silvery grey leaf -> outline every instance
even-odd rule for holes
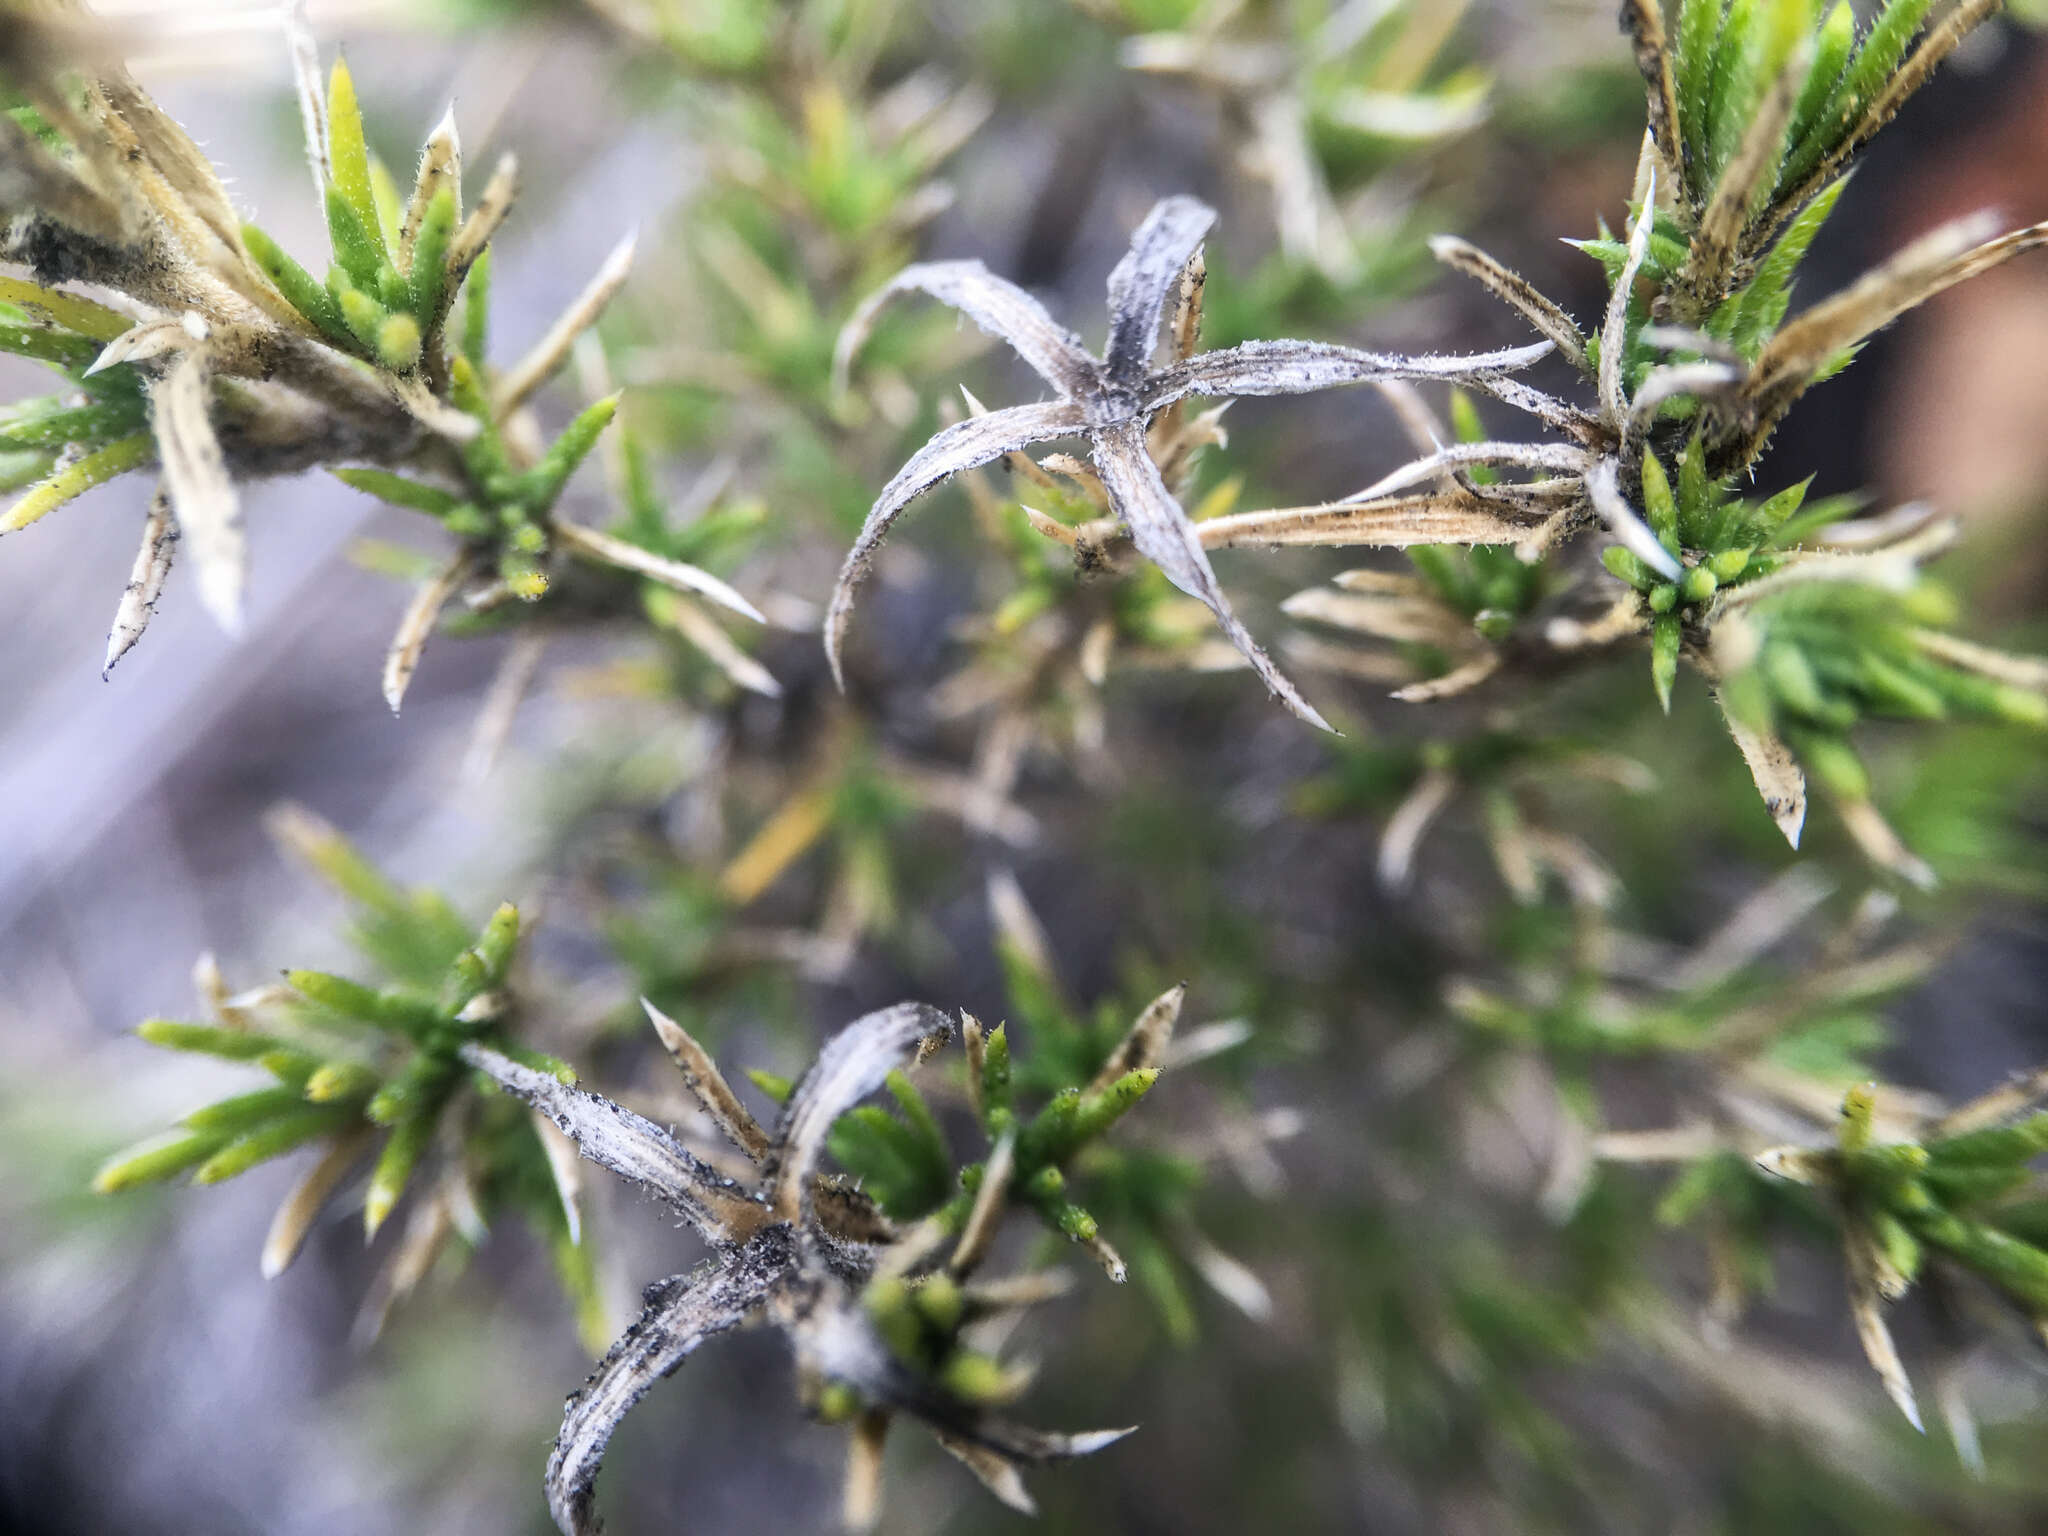
[[[836,1290],[820,1293],[807,1309],[781,1320],[803,1369],[852,1386],[865,1401],[898,1410],[959,1439],[1021,1461],[1033,1463],[1092,1454],[1131,1433],[1133,1428],[1065,1434],[1035,1430],[957,1398],[899,1361],[876,1332],[866,1310],[851,1296]]]
[[[1647,566],[1669,580],[1678,581],[1685,570],[1620,493],[1617,467],[1614,460],[1603,457],[1586,476],[1587,495],[1595,511],[1618,541]]]
[[[1381,883],[1392,891],[1405,888],[1411,875],[1415,853],[1428,830],[1456,793],[1458,782],[1452,774],[1442,768],[1427,769],[1389,819],[1383,833],[1376,870]]]
[[[1794,49],[1763,98],[1757,104],[1735,152],[1723,170],[1690,241],[1686,260],[1672,286],[1689,304],[1689,315],[1701,315],[1724,298],[1746,228],[1769,194],[1783,160],[1787,135],[1800,94],[1813,65],[1814,45],[1810,36]]]
[[[1186,984],[1180,982],[1149,1003],[1109,1055],[1084,1090],[1084,1094],[1094,1094],[1107,1088],[1128,1072],[1159,1066],[1172,1039],[1186,993]]]
[[[1017,1464],[1000,1453],[944,1432],[936,1432],[936,1438],[941,1446],[970,1470],[983,1487],[1007,1507],[1024,1516],[1035,1517],[1038,1511],[1024,1484]]]
[[[387,653],[382,682],[383,696],[396,715],[440,613],[468,575],[472,562],[466,551],[448,562],[418,587],[403,614]]]
[[[1882,1271],[1884,1267],[1880,1247],[1863,1218],[1844,1212],[1844,1239],[1850,1310],[1865,1354],[1888,1394],[1915,1430],[1924,1432],[1924,1426],[1910,1382],[1883,1313],[1884,1301]]]
[[[763,1169],[770,1182],[772,1207],[780,1219],[795,1220],[808,1202],[810,1179],[834,1121],[884,1084],[888,1073],[952,1038],[953,1023],[947,1014],[926,1004],[907,1002],[866,1015],[845,1026],[828,1041],[787,1100]]]
[[[1431,595],[1410,596],[1380,592],[1342,591],[1317,586],[1295,594],[1282,603],[1282,611],[1292,618],[1309,620],[1400,644],[1425,644],[1440,648],[1455,648],[1471,637],[1469,622]]]
[[[1647,192],[1628,244],[1626,259],[1612,289],[1601,332],[1599,365],[1597,373],[1599,403],[1606,418],[1617,423],[1623,417],[1624,407],[1622,369],[1626,346],[1626,320],[1635,282],[1647,255],[1655,217],[1655,170],[1650,171]]]
[[[1468,380],[1468,388],[1488,395],[1543,422],[1547,426],[1583,442],[1594,442],[1599,436],[1598,419],[1593,413],[1513,378],[1490,373]]]
[[[508,153],[500,157],[476,204],[451,238],[447,259],[448,271],[447,291],[452,293],[508,215],[518,193],[518,164],[515,156]]]
[[[842,566],[827,613],[824,637],[835,680],[844,687],[841,648],[856,588],[894,520],[916,498],[952,476],[1042,441],[1077,434],[1087,425],[1083,406],[1066,400],[1014,407],[957,422],[938,433],[899,470],[877,499]]]
[[[202,349],[191,346],[172,363],[151,389],[153,423],[167,488],[184,543],[193,558],[202,603],[225,632],[236,635],[241,629],[246,547],[238,492],[227,472],[222,451],[210,419],[210,371]]]
[[[1620,22],[1631,43],[1636,63],[1646,83],[1648,95],[1647,128],[1669,177],[1675,180],[1683,174],[1685,156],[1680,133],[1680,107],[1660,0],[1624,0]]]
[[[1390,696],[1397,700],[1410,703],[1431,702],[1465,693],[1485,682],[1500,670],[1504,660],[1498,651],[1490,650],[1436,677],[1404,686],[1393,691]]]
[[[736,1236],[733,1226],[746,1223],[746,1207],[759,1208],[739,1187],[688,1152],[665,1129],[604,1098],[524,1066],[483,1046],[471,1042],[460,1049],[463,1060],[551,1119],[577,1146],[586,1158],[642,1186],[687,1219],[707,1239],[724,1242]]]
[[[458,211],[461,203],[461,145],[452,103],[425,141],[416,174],[415,184],[401,224],[400,252],[409,273],[419,230],[431,201],[443,187],[448,188]]]
[[[658,611],[659,620],[670,624],[739,687],[766,697],[779,698],[783,693],[782,685],[766,667],[738,646],[701,605],[682,593],[671,591]]]
[[[1172,495],[1147,452],[1144,428],[1128,421],[1099,428],[1092,434],[1093,456],[1115,510],[1124,520],[1140,553],[1157,565],[1173,584],[1210,607],[1231,643],[1251,664],[1274,696],[1302,719],[1326,731],[1334,730],[1262,651],[1235,614],[1216,579],[1194,523]]]
[[[1411,496],[1367,503],[1348,501],[1234,514],[1202,521],[1196,527],[1206,549],[1263,546],[1407,547],[1420,544],[1515,544],[1531,532],[1530,525],[1506,519],[1463,493]]]
[[[1216,220],[1215,210],[1193,197],[1178,195],[1158,201],[1133,234],[1130,247],[1108,279],[1109,334],[1104,353],[1104,368],[1109,381],[1126,388],[1138,385],[1145,377],[1157,340],[1161,321],[1174,284]]]
[[[547,1467],[545,1486],[549,1507],[562,1536],[596,1536],[604,1529],[596,1507],[594,1485],[612,1435],[625,1416],[658,1381],[673,1373],[703,1341],[738,1325],[761,1302],[760,1266],[746,1261],[744,1251],[741,1259],[695,1282],[679,1275],[647,1287],[642,1313],[605,1355],[583,1387],[570,1397]],[[758,1244],[787,1243],[786,1234],[776,1229],[754,1240]]]
[[[260,1272],[266,1280],[278,1278],[295,1259],[321,1210],[357,1165],[369,1153],[373,1139],[372,1128],[366,1124],[329,1140],[322,1156],[297,1181],[274,1212],[259,1261]]]
[[[1440,235],[1429,240],[1429,249],[1436,260],[1480,282],[1491,294],[1521,315],[1538,333],[1549,339],[1574,366],[1583,369],[1586,363],[1585,338],[1574,319],[1526,279],[1479,248],[1453,236]]]
[[[1063,397],[1081,395],[1098,383],[1098,367],[1076,334],[1055,322],[1037,299],[1020,287],[992,273],[978,259],[915,264],[904,269],[857,308],[838,335],[833,362],[833,388],[837,394],[846,390],[852,362],[886,305],[904,292],[921,291],[960,311],[985,332],[1004,341]]]
[[[1974,277],[2018,253],[2048,241],[2048,223],[2037,224],[1993,238],[1999,216],[1987,211],[1952,220],[1916,240],[1846,289],[1812,306],[1781,328],[1757,356],[1747,391],[1765,413],[1780,408],[1804,389],[1813,375],[1841,352],[1944,289]]]
[[[981,1182],[948,1262],[948,1268],[956,1275],[968,1275],[981,1263],[1000,1223],[1014,1169],[1015,1133],[1013,1128],[1002,1135],[985,1161]]]
[[[104,679],[118,661],[139,641],[151,620],[173,561],[178,532],[166,491],[160,486],[153,496],[135,560],[110,632],[102,673]]]
[[[769,1153],[771,1139],[733,1092],[713,1058],[687,1031],[643,996],[641,1004],[662,1043],[683,1075],[686,1086],[730,1142],[757,1163]]]
[[[1552,351],[1550,342],[1480,354],[1408,356],[1376,353],[1332,344],[1302,341],[1253,341],[1203,354],[1155,374],[1145,387],[1145,409],[1154,410],[1193,394],[1217,397],[1285,395],[1312,392],[1343,385],[1391,379],[1409,380],[1436,379],[1473,383],[1528,367]]]
[[[327,150],[327,104],[316,39],[307,17],[305,0],[292,0],[283,17],[289,50],[291,54],[305,147],[314,179],[316,199],[324,199],[331,176]]]
[[[1344,499],[1344,504],[1356,505],[1374,501],[1433,478],[1446,469],[1472,465],[1486,465],[1549,471],[1566,476],[1585,472],[1590,456],[1581,448],[1564,444],[1524,443],[1489,441],[1454,444],[1402,466]]]
[[[522,406],[566,361],[579,337],[591,328],[628,278],[636,249],[638,232],[629,232],[612,250],[583,290],[570,302],[539,341],[497,383],[493,407],[501,418]]]
[[[746,597],[716,575],[685,562],[669,559],[614,535],[562,518],[551,519],[550,530],[571,550],[597,562],[641,574],[672,588],[699,594],[756,622],[766,623],[765,616]]]
[[[1722,703],[1724,722],[1744,759],[1767,810],[1792,848],[1799,846],[1807,804],[1806,782],[1796,757],[1782,740],[1771,734],[1751,728],[1728,711]],[[1716,702],[1721,703],[1717,689]]]
[[[1718,360],[1671,364],[1654,369],[1645,377],[1631,400],[1624,433],[1624,447],[1639,442],[1646,434],[1664,404],[1673,399],[1690,396],[1699,399],[1709,399],[1727,394],[1743,381],[1746,371],[1743,367]]]

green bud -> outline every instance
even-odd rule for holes
[[[905,1311],[910,1306],[911,1298],[908,1282],[896,1275],[873,1280],[862,1293],[862,1303],[871,1316],[880,1319]]]
[[[350,331],[364,347],[376,351],[387,313],[383,306],[363,290],[352,285],[345,285],[339,289],[338,297],[342,313]]]
[[[870,1285],[863,1299],[875,1328],[893,1353],[901,1360],[918,1363],[926,1354],[926,1328],[908,1285],[899,1279],[884,1279]]]
[[[1687,603],[1704,603],[1713,596],[1718,587],[1718,582],[1712,570],[1704,565],[1697,565],[1686,570],[1680,584],[1680,594]]]
[[[778,1105],[784,1104],[788,1101],[794,1086],[792,1079],[760,1069],[748,1069],[746,1075],[761,1092]]]
[[[322,1064],[307,1079],[303,1088],[304,1097],[315,1103],[329,1103],[367,1096],[375,1092],[380,1081],[379,1075],[364,1063],[338,1060]]]
[[[823,1384],[819,1391],[814,1410],[816,1417],[825,1424],[836,1424],[850,1422],[862,1412],[864,1404],[857,1390],[845,1382],[834,1380]]]
[[[931,1276],[914,1290],[914,1299],[918,1309],[932,1326],[943,1334],[950,1334],[958,1327],[964,1312],[964,1297],[959,1284],[943,1272]]]
[[[421,337],[418,323],[411,314],[394,313],[387,316],[379,325],[376,336],[375,349],[379,363],[392,372],[408,372],[418,364],[421,354]]]
[[[1473,628],[1484,638],[1495,643],[1505,640],[1515,627],[1515,614],[1506,608],[1490,607],[1479,611],[1473,618]]]
[[[395,1125],[413,1116],[424,1107],[436,1105],[443,1100],[455,1076],[455,1069],[449,1061],[421,1054],[413,1057],[403,1070],[377,1090],[363,1111],[372,1122],[382,1125]]]
[[[1072,1240],[1078,1242],[1092,1241],[1098,1234],[1099,1228],[1096,1219],[1079,1205],[1068,1204],[1057,1214],[1056,1223],[1060,1231]]]
[[[1720,583],[1729,583],[1744,572],[1754,551],[1747,546],[1720,551],[1707,560],[1706,567]]]
[[[992,1357],[969,1350],[959,1350],[949,1357],[940,1373],[941,1384],[954,1396],[968,1402],[989,1403],[1005,1400],[1014,1389],[1016,1384],[1013,1375]]]
[[[1679,593],[1676,585],[1668,582],[1662,582],[1649,590],[1646,603],[1654,614],[1668,614],[1677,606]]]
[[[513,595],[525,601],[536,601],[546,594],[550,584],[548,576],[530,556],[517,552],[510,552],[500,559],[498,573]]]
[[[1048,1164],[1036,1171],[1024,1185],[1024,1190],[1027,1197],[1037,1202],[1055,1201],[1064,1194],[1067,1182],[1063,1171],[1055,1164]]]

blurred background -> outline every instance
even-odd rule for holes
[[[337,901],[265,831],[279,802],[310,807],[401,882],[436,885],[478,921],[502,898],[534,916],[545,1035],[601,1078],[654,1094],[658,1066],[621,1043],[631,998],[669,985],[725,1060],[791,1072],[828,1028],[904,995],[1005,1017],[987,881],[1014,870],[1077,1006],[1186,978],[1192,1022],[1246,1018],[1251,1040],[1147,1104],[1143,1132],[1205,1164],[1200,1227],[1264,1292],[1247,1310],[1202,1283],[1084,1287],[1029,1328],[1045,1374],[1023,1406],[1035,1423],[1144,1426],[1107,1456],[1033,1476],[1048,1531],[2028,1531],[2048,1518],[2048,1424],[2036,1343],[1918,1313],[1899,1320],[1903,1348],[1967,1383],[1990,1457],[1982,1478],[1893,1416],[1857,1351],[1829,1244],[1785,1238],[1773,1285],[1736,1327],[1703,1324],[1713,1277],[1701,1245],[1650,1220],[1662,1175],[1620,1168],[1555,1201],[1556,1085],[1526,1060],[1475,1062],[1435,1003],[1446,977],[1519,954],[1467,818],[1450,813],[1405,893],[1374,874],[1391,800],[1353,788],[1443,727],[1363,681],[1315,677],[1310,694],[1343,701],[1349,748],[1312,739],[1240,673],[1118,681],[1094,770],[1034,750],[1012,796],[1030,832],[1006,837],[922,805],[886,824],[894,903],[837,963],[800,959],[694,994],[686,871],[702,866],[706,816],[754,817],[855,718],[862,752],[939,777],[970,775],[985,744],[929,703],[971,650],[958,625],[1010,581],[951,490],[904,524],[856,621],[852,706],[833,696],[813,627],[844,541],[914,418],[964,379],[991,405],[1032,397],[1022,369],[932,321],[949,362],[902,371],[908,404],[813,454],[747,301],[716,280],[746,112],[795,113],[748,72],[749,0],[314,5],[322,46],[345,45],[377,140],[396,165],[452,99],[472,165],[516,150],[525,192],[496,249],[497,349],[516,356],[632,227],[642,254],[605,346],[661,442],[672,496],[760,497],[771,528],[734,579],[787,597],[760,652],[783,698],[707,696],[631,618],[436,642],[398,719],[378,696],[377,669],[404,592],[352,551],[421,533],[325,475],[252,489],[249,632],[226,640],[176,582],[144,644],[104,682],[96,673],[148,488],[127,480],[0,545],[0,1421],[0,1529],[14,1534],[544,1532],[539,1473],[562,1400],[592,1359],[535,1243],[508,1227],[464,1265],[443,1265],[367,1344],[360,1313],[383,1257],[338,1215],[277,1282],[258,1277],[261,1235],[292,1171],[268,1165],[222,1188],[94,1197],[87,1183],[105,1154],[223,1090],[219,1064],[149,1051],[127,1032],[146,1015],[191,1015],[194,959],[210,951],[234,988],[298,965],[350,969]],[[1216,203],[1209,336],[1305,334],[1384,348],[1482,349],[1525,339],[1479,289],[1434,271],[1420,240],[1448,229],[1490,249],[1587,321],[1605,294],[1597,265],[1561,242],[1623,223],[1642,102],[1610,5],[1560,0],[1413,6],[1237,7],[1281,49],[1196,48],[1201,7],[1108,0],[847,0],[873,95],[911,78],[967,112],[925,225],[822,258],[800,232],[781,276],[814,295],[824,336],[891,256],[979,256],[1099,342],[1102,280],[1153,199],[1188,190]],[[1826,491],[1931,499],[1970,522],[1950,571],[1979,638],[2040,641],[2048,575],[2048,263],[2030,256],[1916,311],[1798,410],[1766,463]],[[1967,824],[1901,815],[1956,894],[1934,975],[1882,1005],[1888,1078],[1963,1097],[2048,1054],[2037,751],[1955,734],[1884,758],[1890,785],[1971,784]],[[628,1420],[602,1485],[616,1531],[834,1529],[842,1438],[802,1418],[779,1341],[750,1333],[717,1342]],[[1786,862],[1700,696],[1655,718],[1634,660],[1558,702],[1659,776],[1646,800],[1567,783],[1551,796],[1623,874],[1633,930],[1684,947]],[[2048,49],[2020,23],[1982,32],[1868,154],[1803,281],[1824,293],[1956,212],[2048,215]],[[296,250],[319,247],[281,33],[258,7],[132,5],[138,75],[222,167],[236,202]],[[1359,392],[1236,406],[1210,484],[1244,474],[1248,507],[1337,496],[1407,456],[1393,413]],[[891,1447],[890,1531],[1024,1530],[920,1436]],[[603,1306],[622,1323],[641,1284],[696,1263],[693,1241],[636,1200],[594,1188]],[[1218,562],[1261,634],[1278,634],[1273,600],[1355,560],[1310,552]],[[1642,1128],[1673,1119],[1670,1082],[1599,1068],[1610,1124]],[[798,867],[768,900],[792,931],[830,902],[833,875]],[[1350,70],[1372,70],[1379,119],[1316,115]],[[486,707],[533,668],[515,715]],[[595,516],[605,490],[592,472],[571,493]],[[578,385],[565,379],[542,414],[566,419]]]

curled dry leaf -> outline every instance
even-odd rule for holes
[[[975,416],[943,430],[906,463],[880,494],[843,566],[825,625],[827,653],[843,686],[841,650],[855,589],[894,520],[914,499],[951,476],[1053,438],[1084,436],[1110,509],[1127,525],[1140,552],[1182,589],[1208,606],[1232,643],[1282,703],[1312,725],[1329,727],[1249,636],[1209,566],[1204,538],[1169,489],[1149,451],[1146,431],[1157,415],[1189,396],[1287,395],[1387,379],[1445,378],[1484,385],[1547,354],[1549,345],[1470,357],[1395,357],[1309,341],[1257,342],[1181,358],[1158,370],[1151,365],[1170,298],[1199,255],[1215,212],[1194,198],[1165,198],[1143,220],[1109,280],[1110,330],[1104,356],[1096,360],[1029,295],[972,262],[923,264],[909,269],[862,305],[842,335],[837,355],[841,380],[884,304],[900,293],[918,290],[942,299],[1009,344],[1059,395],[1055,401]],[[1191,345],[1190,336],[1176,332],[1176,355]]]
[[[715,1066],[681,1028],[649,1005],[647,1012],[694,1094],[761,1171],[752,1188],[724,1178],[682,1149],[666,1130],[603,1099],[472,1043],[462,1059],[545,1116],[587,1157],[641,1186],[684,1216],[714,1248],[716,1264],[694,1277],[678,1275],[647,1288],[642,1313],[605,1355],[584,1387],[569,1400],[545,1477],[549,1507],[564,1536],[592,1536],[601,1529],[594,1489],[604,1454],[618,1423],[658,1380],[675,1370],[704,1340],[760,1316],[784,1333],[805,1381],[849,1387],[862,1403],[865,1449],[856,1451],[849,1493],[865,1516],[878,1502],[874,1455],[887,1414],[915,1416],[955,1446],[968,1448],[978,1475],[1011,1503],[1019,1500],[1014,1464],[1088,1454],[1120,1438],[1127,1429],[1061,1436],[1017,1425],[904,1365],[881,1338],[857,1288],[879,1273],[905,1274],[937,1257],[945,1232],[928,1223],[887,1249],[888,1230],[862,1196],[838,1184],[818,1185],[814,1173],[831,1125],[902,1065],[916,1062],[952,1036],[952,1020],[935,1008],[909,1002],[862,1017],[835,1034],[791,1093],[774,1134],[767,1134],[738,1103]],[[1008,1178],[991,1177],[955,1253],[955,1268],[964,1274],[985,1244]],[[1008,1294],[989,1288],[978,1304],[992,1309],[1032,1303],[1047,1293],[1043,1286]],[[1001,1148],[989,1166],[1000,1174]]]

